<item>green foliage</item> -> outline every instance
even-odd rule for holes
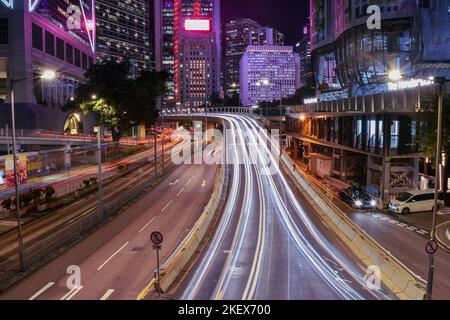
[[[157,98],[163,95],[166,89],[166,82],[168,78],[168,74],[164,72],[153,72],[143,71],[135,80],[129,76],[130,66],[129,62],[118,63],[109,61],[104,63],[92,66],[86,74],[87,82],[78,87],[73,101],[67,102],[63,109],[65,111],[82,111],[86,113],[92,113],[96,115],[98,124],[117,130],[113,130],[115,142],[119,140],[122,133],[128,130],[135,125],[144,125],[149,126],[157,120],[159,114],[156,108]]]
[[[91,185],[95,184],[97,181],[97,177],[93,177],[89,179],[91,180],[90,181]]]
[[[86,188],[90,186],[91,185],[91,181],[89,180],[84,180],[83,183]]]

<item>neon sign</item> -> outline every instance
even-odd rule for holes
[[[7,7],[11,9],[15,8],[14,7],[14,0],[1,0],[1,4],[2,3]]]
[[[211,29],[211,21],[206,19],[186,19],[185,22],[184,27],[185,31],[210,31]]]
[[[59,21],[60,24],[66,25],[67,31],[76,37],[80,36],[80,31],[83,36],[87,36],[86,40],[94,53],[96,48],[96,36],[95,5],[94,0],[73,0],[72,4],[68,6],[66,10],[65,7],[59,8],[60,12],[62,10],[66,11],[63,20],[67,18],[67,22]],[[28,10],[30,12],[39,11],[39,6],[42,1],[40,0],[28,0],[29,5]],[[0,0],[5,3],[7,0]],[[67,4],[67,2],[63,2],[63,4]],[[13,0],[8,0],[12,3]],[[62,4],[58,5],[62,7]]]

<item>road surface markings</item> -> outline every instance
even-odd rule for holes
[[[156,218],[157,217],[153,217],[149,222],[146,222],[148,223],[144,225],[144,227],[139,230],[139,233],[143,232]]]
[[[205,179],[202,184],[202,187],[205,188],[207,183]]]
[[[60,300],[71,300],[77,293],[83,289],[83,286],[76,286],[73,288],[63,296]]]
[[[128,242],[127,242],[119,249],[103,263],[97,270],[99,271],[110,261],[122,250],[130,243]]]
[[[191,179],[184,185],[187,186],[192,182],[192,179]]]
[[[424,230],[417,230],[416,232],[423,235],[423,234],[427,234],[428,232]]]
[[[30,296],[29,300],[34,300],[55,284],[55,282],[50,282],[38,291],[31,297]]]
[[[183,193],[185,189],[183,187],[177,194],[176,196],[178,197],[179,196]]]
[[[171,202],[170,200],[168,204],[167,202],[167,205],[161,209],[161,212],[164,212],[173,202],[173,200],[171,200]]]
[[[418,229],[415,227],[410,226],[406,228],[412,231],[414,231]]]
[[[114,289],[110,289],[108,290],[107,290],[105,294],[102,296],[100,300],[106,300],[113,294],[115,290]]]
[[[176,185],[179,181],[179,179],[176,179],[178,180],[174,180],[176,181],[172,183],[169,183],[169,187],[170,186]]]

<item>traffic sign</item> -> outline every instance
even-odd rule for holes
[[[426,246],[426,251],[429,255],[433,255],[437,252],[438,248],[438,243],[434,240],[432,240],[428,242]]]
[[[163,236],[160,232],[156,231],[152,233],[150,238],[151,238],[152,243],[156,245],[160,245],[163,241]]]

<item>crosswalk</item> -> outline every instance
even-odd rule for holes
[[[391,224],[396,225],[402,228],[406,228],[407,229],[421,235],[425,235],[429,233],[428,231],[415,227],[417,226],[410,225],[400,221],[391,218],[385,215],[378,213],[364,212],[366,215],[379,220],[390,223]]]

